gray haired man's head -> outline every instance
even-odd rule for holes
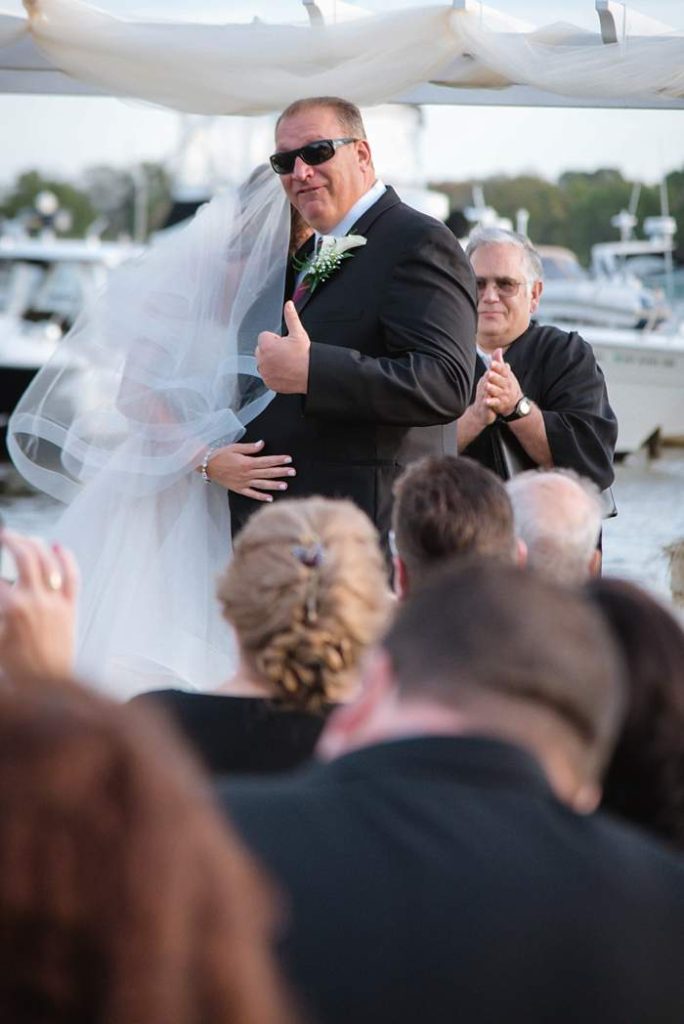
[[[506,485],[513,508],[516,534],[527,546],[527,565],[557,583],[576,584],[583,582],[596,572],[600,563],[597,547],[600,534],[602,513],[598,488],[590,481],[567,469],[548,470],[532,470],[514,477]]]
[[[470,258],[474,252],[482,246],[496,244],[512,245],[521,250],[524,256],[524,264],[528,285],[530,286],[536,281],[543,279],[543,270],[541,258],[536,250],[525,236],[516,232],[496,227],[485,227],[473,230],[466,247],[466,255]]]

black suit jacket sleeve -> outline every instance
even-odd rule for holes
[[[467,404],[474,369],[476,317],[473,275],[456,240],[444,225],[426,219],[402,237],[402,250],[378,285],[382,292],[379,314],[380,330],[377,356],[346,346],[312,342],[310,353],[309,387],[305,402],[305,415],[423,426],[448,422],[460,416]]]

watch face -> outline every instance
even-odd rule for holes
[[[531,410],[531,404],[529,400],[525,397],[521,398],[516,407],[516,413],[520,416],[525,416],[529,414]]]

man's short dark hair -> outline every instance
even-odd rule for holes
[[[458,556],[481,556],[498,558],[513,564],[517,552],[512,506],[503,483],[494,473],[465,457],[443,456],[428,456],[412,464],[396,482],[394,492],[393,527],[397,552],[404,564],[412,584],[418,583],[433,569],[442,565],[446,559]]]
[[[435,573],[402,604],[382,644],[388,653],[402,698],[433,700],[455,709],[470,709],[484,702],[502,709],[504,718],[535,722],[541,712],[552,715],[580,749],[585,769],[597,775],[611,752],[624,707],[620,659],[605,623],[587,598],[578,591],[556,585],[524,570],[483,561],[452,564]]]
[[[299,99],[293,102],[280,114],[276,123],[276,131],[283,120],[315,108],[325,108],[334,111],[343,132],[347,136],[357,139],[366,139],[366,133],[360,109],[352,102],[339,97],[329,96],[319,96]]]

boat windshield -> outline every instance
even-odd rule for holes
[[[51,320],[58,322],[64,327],[70,326],[84,303],[86,296],[92,292],[94,268],[77,262],[57,262],[37,260],[0,259],[0,313],[32,321]]]
[[[542,261],[544,276],[544,280],[585,280],[588,276],[586,272],[577,261],[575,257],[570,254],[565,254],[561,253],[552,255],[542,254]]]

